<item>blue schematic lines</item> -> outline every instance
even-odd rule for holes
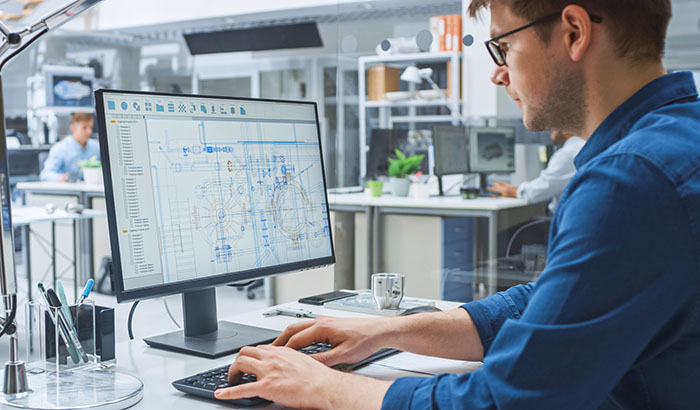
[[[167,282],[296,262],[330,255],[328,211],[324,192],[320,153],[315,124],[274,121],[233,122],[206,120],[199,121],[153,118],[146,121],[147,133],[152,139],[149,144],[154,195],[158,199],[161,216],[157,222],[162,235],[163,263],[169,273],[163,279]]]

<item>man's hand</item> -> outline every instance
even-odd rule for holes
[[[382,318],[361,319],[357,318],[337,318],[324,316],[315,320],[296,323],[287,327],[283,333],[271,344],[275,346],[285,346],[295,350],[302,348],[316,342],[323,342],[331,344],[332,350],[310,356],[329,367],[342,363],[353,363],[363,359],[385,346],[383,341],[386,336],[390,334],[392,327],[396,322]]]
[[[507,197],[516,198],[517,196],[517,187],[513,185],[498,181],[491,186],[487,188],[489,191],[494,192],[499,194],[503,197]]]
[[[69,180],[69,175],[65,173],[63,174],[62,174],[58,177],[58,181],[61,182],[68,182]]]
[[[288,407],[299,408],[359,408],[379,408],[391,383],[343,373],[329,368],[308,356],[291,349],[283,347],[262,345],[255,347],[243,347],[229,370],[229,382],[235,382],[240,376],[241,372],[256,374],[257,381],[217,390],[214,395],[219,399],[234,399],[254,397],[260,397]],[[359,396],[356,392],[363,392]]]

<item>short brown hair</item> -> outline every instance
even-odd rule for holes
[[[475,17],[479,10],[489,6],[494,2],[498,2],[509,7],[513,14],[531,21],[564,9],[567,5],[574,4],[581,6],[590,13],[603,17],[603,23],[608,30],[617,45],[618,55],[630,57],[636,59],[661,59],[664,52],[667,27],[672,15],[670,0],[579,0],[575,1],[555,0],[472,0],[468,9],[471,17]],[[546,44],[550,41],[551,25],[543,24],[535,27],[537,33]]]
[[[90,113],[85,113],[79,112],[77,113],[73,113],[71,116],[70,124],[72,124],[80,122],[89,122],[94,121],[94,116]]]

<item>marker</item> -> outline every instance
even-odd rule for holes
[[[47,311],[64,343],[69,354],[73,362],[76,364],[80,362],[80,359],[77,352],[68,340],[64,327],[60,326],[58,321],[54,314],[47,296],[47,292],[43,285],[40,281],[37,286],[43,299],[47,306]]]
[[[58,308],[57,313],[59,325],[62,325],[64,331],[68,336],[68,338],[74,348],[80,355],[85,362],[89,361],[86,353],[83,348],[75,331],[70,327],[61,307],[63,307],[56,293],[53,289],[49,288],[46,293],[47,298],[52,307]]]
[[[88,296],[89,295],[94,284],[94,280],[93,279],[89,279],[86,284],[84,288],[82,293],[77,302],[78,305],[82,304],[84,301]]]

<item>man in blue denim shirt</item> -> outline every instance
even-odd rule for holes
[[[272,346],[243,349],[231,367],[230,375],[243,371],[257,374],[258,382],[219,390],[217,398],[234,398],[258,395],[294,407],[416,409],[700,409],[700,297],[700,103],[692,76],[687,71],[667,75],[660,61],[670,12],[669,0],[580,0],[574,5],[560,0],[472,0],[470,14],[490,5],[493,40],[488,42],[489,51],[497,64],[491,80],[505,88],[523,111],[524,124],[530,129],[561,129],[588,139],[575,161],[578,172],[563,194],[552,225],[547,267],[536,284],[519,286],[451,311],[396,318],[360,319],[323,318],[290,326],[273,344],[297,348],[315,341],[329,341],[335,348],[316,356],[316,361],[288,349]],[[355,361],[384,346],[425,354],[465,360],[484,360],[481,369],[461,376],[446,374],[428,378],[403,378],[391,383],[333,371],[324,366]]]

